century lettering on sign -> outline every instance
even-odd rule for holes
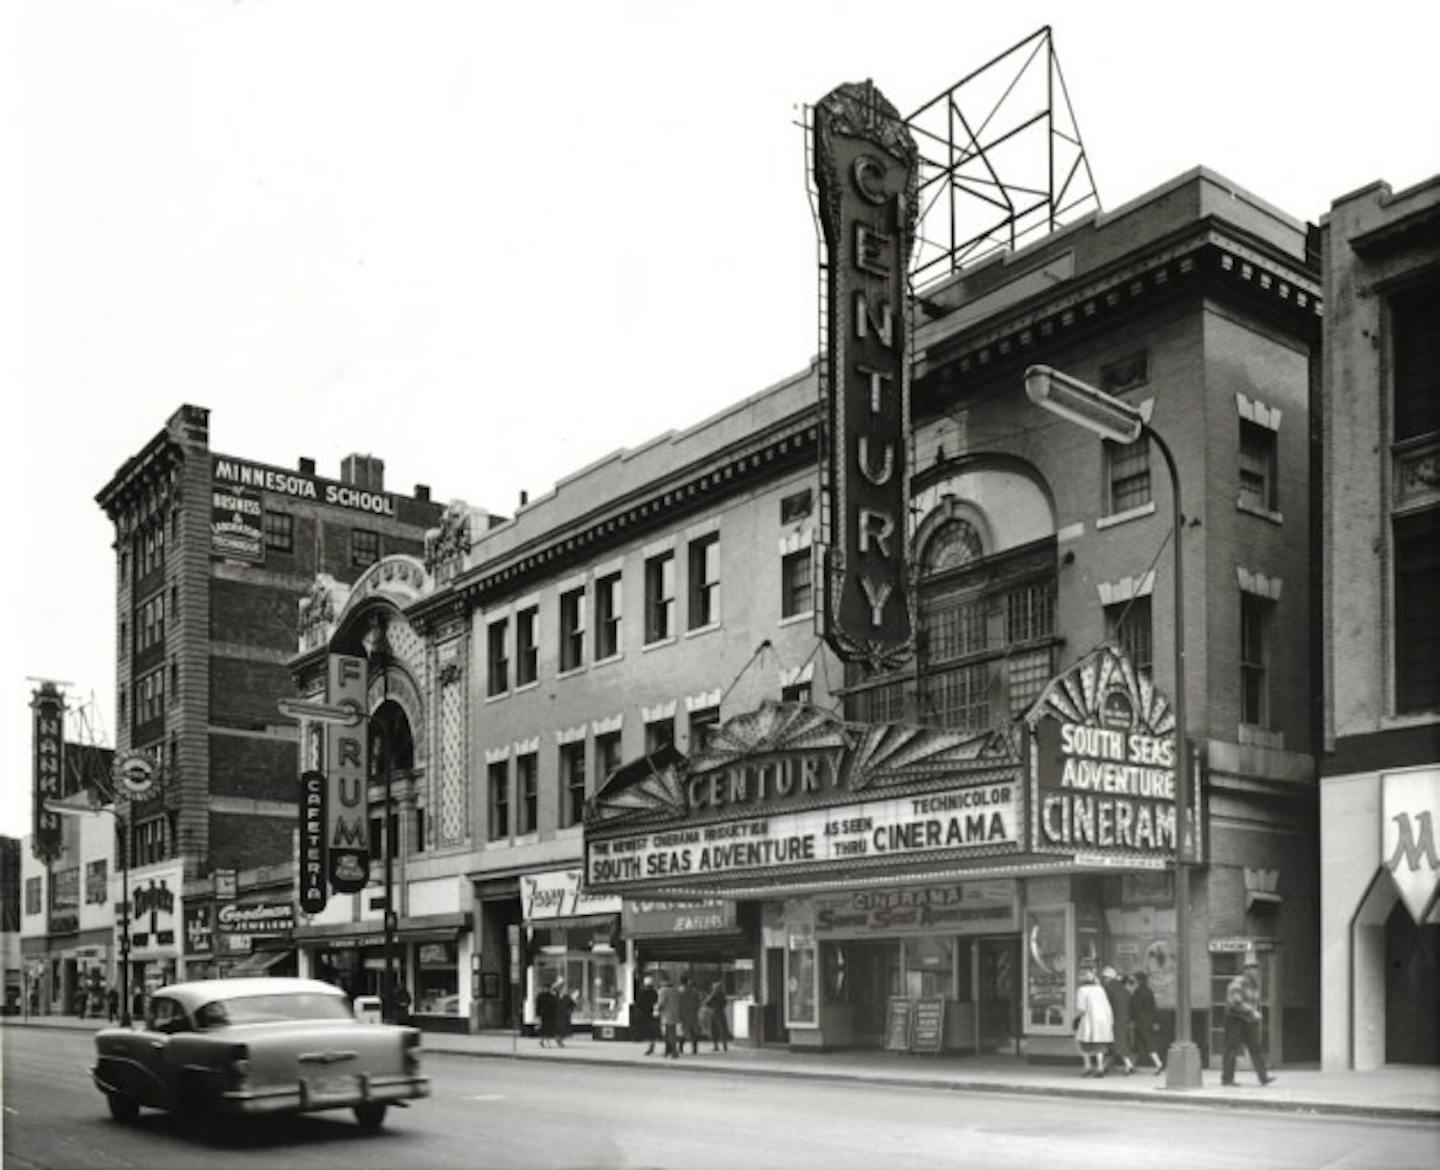
[[[825,373],[820,391],[829,415],[826,488],[831,498],[824,600],[825,636],[840,657],[878,668],[897,665],[910,655],[913,628],[907,584],[906,551],[909,478],[905,439],[909,393],[907,270],[915,233],[918,150],[898,112],[869,82],[839,86],[814,107],[815,166],[827,279]]]

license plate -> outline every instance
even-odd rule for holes
[[[311,1101],[321,1101],[339,1099],[347,1099],[359,1096],[358,1079],[354,1076],[342,1075],[329,1077],[313,1077],[306,1080],[307,1095]]]

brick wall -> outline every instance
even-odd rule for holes
[[[279,698],[293,694],[289,672],[282,662],[218,657],[211,658],[210,688],[211,724],[217,727],[235,727],[259,730],[283,722],[277,707]]]
[[[269,579],[263,582],[223,579],[215,579],[211,585],[211,636],[215,641],[270,648],[287,655],[294,652],[296,641],[296,626],[299,600],[303,595],[303,588],[283,586]]]
[[[210,736],[211,792],[214,796],[238,797],[257,800],[295,802],[298,768],[297,746],[293,741],[261,736],[249,736],[215,733]]]
[[[222,813],[209,813],[209,834],[212,844],[211,860],[214,867],[241,870],[286,863],[292,860],[293,834],[297,823],[293,818]]]

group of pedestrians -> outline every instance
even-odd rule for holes
[[[566,987],[564,978],[558,978],[553,984],[543,987],[536,997],[535,1006],[541,1047],[549,1047],[552,1040],[558,1048],[565,1048],[565,1039],[572,1033],[572,1018],[575,1006],[574,996]]]
[[[681,975],[677,988],[663,972],[658,989],[652,976],[646,975],[636,1001],[638,1027],[647,1043],[646,1055],[654,1054],[657,1040],[663,1039],[665,1058],[678,1059],[688,1041],[692,1054],[698,1054],[700,1039],[709,1037],[713,1051],[727,1050],[731,1036],[726,1012],[727,1000],[722,984],[717,980],[704,998],[686,975]]]
[[[1127,1076],[1135,1072],[1137,1057],[1151,1064],[1154,1076],[1163,1071],[1165,1066],[1157,1051],[1156,1002],[1145,971],[1136,972],[1122,979],[1114,967],[1107,966],[1102,969],[1098,982],[1093,967],[1082,967],[1077,995],[1077,1013],[1074,1024],[1085,1076],[1104,1077],[1112,1067],[1118,1067]]]

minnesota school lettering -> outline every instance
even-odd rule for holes
[[[394,500],[388,493],[366,491],[350,486],[300,474],[224,458],[214,460],[213,476],[216,481],[256,488],[304,500],[310,500],[384,516],[395,516]]]

